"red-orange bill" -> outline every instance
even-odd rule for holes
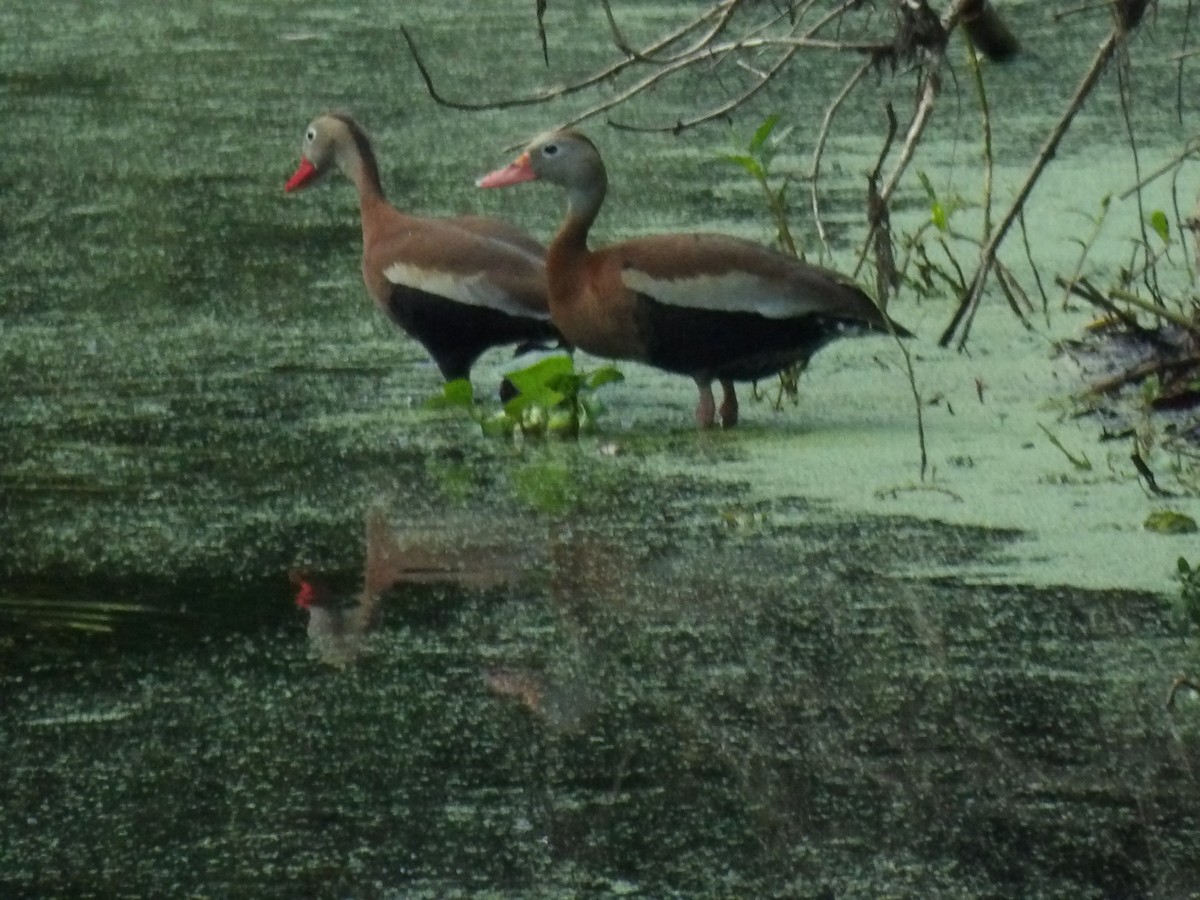
[[[316,176],[318,169],[306,158],[302,157],[298,168],[285,185],[285,192],[291,192],[305,184]]]
[[[483,188],[502,187],[535,180],[537,176],[532,167],[528,154],[524,153],[509,165],[476,179],[476,186]]]

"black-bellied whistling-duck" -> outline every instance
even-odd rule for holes
[[[363,235],[362,276],[375,302],[406,332],[425,347],[446,380],[469,377],[471,367],[482,353],[493,346],[559,340],[548,313],[543,246],[510,223],[481,217],[425,218],[402,214],[385,200],[376,159],[367,135],[351,118],[340,114],[327,114],[314,119],[305,130],[300,165],[285,185],[288,193],[309,186],[333,168],[339,168],[354,182],[359,194]]]
[[[601,207],[607,189],[607,172],[596,146],[580,132],[567,130],[544,134],[533,141],[513,163],[477,180],[480,187],[500,187],[542,178],[567,190],[567,214],[547,253],[550,312],[563,337],[574,346],[598,356],[633,360],[692,377],[701,393],[695,415],[700,427],[712,427],[716,414],[711,382],[719,380],[724,392],[720,413],[724,427],[736,425],[739,409],[733,381],[759,380],[796,364],[803,366],[817,350],[839,336],[873,331],[911,337],[908,331],[886,317],[863,291],[838,273],[808,264],[750,241],[716,234],[669,234],[639,238],[592,251],[587,246],[588,232]]]

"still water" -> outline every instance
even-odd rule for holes
[[[54,16],[33,0],[9,0],[0,11],[1,192],[0,576],[4,773],[0,778],[0,890],[5,896],[658,897],[1188,897],[1200,890],[1196,852],[1200,711],[1186,690],[1168,711],[1165,690],[1200,657],[1169,595],[1037,586],[1019,572],[997,584],[963,575],[1010,559],[1017,533],[860,512],[716,474],[778,443],[838,439],[826,411],[750,405],[743,433],[696,436],[690,426],[691,386],[638,369],[614,395],[600,435],[572,445],[509,445],[424,402],[439,389],[437,371],[370,308],[358,274],[359,233],[352,191],[337,181],[297,198],[283,196],[305,122],[327,107],[352,111],[375,136],[389,195],[415,211],[503,213],[548,237],[560,198],[539,190],[479,194],[471,180],[507,158],[510,145],[606,96],[476,115],[437,108],[425,94],[398,30],[410,26],[449,94],[476,101],[571,79],[609,58],[603,19],[590,3],[549,4],[550,69],[542,61],[532,4],[218,4],[178,9],[142,2],[72,4]],[[683,137],[632,135],[589,123],[619,178],[598,238],[694,226],[772,237],[757,190],[719,160],[775,110],[805,130],[847,74],[824,59],[763,96],[742,116]],[[396,587],[384,600],[384,626],[353,667],[333,668],[312,657],[287,571],[308,566],[349,596],[362,579],[367,511],[380,511],[413,553],[458,551],[471,571]],[[1014,181],[1107,26],[1103,17],[1060,29],[1039,4],[1012,4],[1030,20],[1025,67],[992,72],[996,109],[1014,110],[997,134],[1000,182]],[[849,245],[882,94],[908,95],[887,73],[848,112],[826,168],[832,238]],[[1139,123],[1151,147],[1179,141],[1167,55],[1174,25],[1165,21],[1138,37]],[[939,121],[926,167],[966,191],[976,122],[966,95]],[[1077,192],[1092,163],[1120,150],[1111,90],[1088,108],[1059,192]],[[629,121],[657,123],[736,88],[736,73],[715,72],[664,87],[628,111]],[[620,13],[631,34],[653,34],[688,14],[691,3],[641,3]],[[854,441],[907,414],[898,389],[852,420]],[[877,347],[838,359],[868,399]],[[897,317],[935,333],[945,310],[901,306]],[[1029,223],[1043,248],[1071,243],[1051,218]],[[803,172],[809,144],[798,140],[781,162]],[[504,364],[497,354],[476,370],[479,388]]]

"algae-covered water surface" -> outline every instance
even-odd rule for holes
[[[597,99],[469,114],[429,100],[399,30],[407,25],[449,94],[478,101],[581,76],[613,54],[603,13],[589,4],[548,4],[549,70],[538,42],[535,4],[212,5],[186,9],[141,2],[87,3],[56,17],[31,0],[9,0],[0,11],[4,224],[0,228],[0,669],[4,773],[0,778],[0,891],[4,896],[485,897],[1187,897],[1198,893],[1200,698],[1170,685],[1200,668],[1200,653],[1178,607],[1175,558],[1199,558],[1193,536],[1147,535],[1140,523],[1165,502],[1142,491],[1124,453],[1098,445],[1096,424],[1065,419],[1043,403],[1075,389],[1078,373],[1046,351],[1088,316],[1056,306],[1027,331],[990,297],[968,355],[933,347],[951,305],[900,297],[892,313],[921,336],[912,344],[933,473],[920,481],[912,405],[898,350],[886,338],[840,343],[816,358],[797,405],[746,402],[739,432],[694,433],[691,383],[630,364],[605,393],[599,432],[571,443],[490,438],[459,411],[426,406],[442,386],[435,366],[372,309],[359,275],[360,232],[352,189],[338,178],[294,198],[283,193],[307,121],[326,108],[351,111],[372,133],[391,200],[422,213],[502,213],[547,239],[561,210],[553,191],[476,192],[472,179],[507,159],[512,145]],[[798,127],[776,164],[801,173],[811,150],[803,135],[848,74],[823,65],[765,92],[733,119],[675,137],[586,126],[605,150],[614,182],[597,240],[673,228],[724,229],[769,242],[774,232],[757,187],[726,161],[769,112]],[[1031,153],[1077,72],[1054,70],[1097,41],[1105,21],[1060,30],[1042,13],[1028,18],[1027,58],[989,72],[1001,146]],[[1092,211],[1084,186],[1125,179],[1111,93],[1088,109],[1029,229],[1037,248],[1073,266],[1069,220]],[[309,578],[352,598],[377,552],[377,523],[409,566],[383,595],[381,629],[336,666],[308,641],[295,585]],[[901,90],[885,74],[847,115],[825,165],[834,245],[860,239],[862,170],[874,158],[882,93]],[[661,123],[737,87],[718,69],[643,97],[627,119]],[[949,112],[938,122],[922,166],[966,190],[975,122]],[[616,4],[627,35],[657,34],[693,11],[691,3]],[[1186,134],[1166,102],[1136,107],[1148,157]],[[508,359],[494,351],[475,370],[476,391],[488,397]],[[1176,69],[1162,60],[1135,70],[1158,89]],[[998,190],[1014,183],[1028,154],[997,167]],[[1074,470],[1061,446],[1090,454],[1093,471]],[[924,216],[917,186],[900,215]],[[1181,490],[1169,505],[1197,514]]]

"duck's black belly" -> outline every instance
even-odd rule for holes
[[[863,323],[815,314],[786,319],[772,319],[753,313],[719,311],[669,305],[639,294],[638,326],[647,354],[646,362],[668,371],[694,376],[742,381],[753,381],[768,377],[794,364],[804,365],[814,353],[836,338],[868,330]]]
[[[491,308],[460,303],[426,291],[397,284],[392,288],[386,307],[391,318],[408,334],[422,344],[433,359],[446,380],[469,377],[470,368],[482,353],[491,347],[508,344],[560,340],[558,333],[549,320],[511,315]]]

